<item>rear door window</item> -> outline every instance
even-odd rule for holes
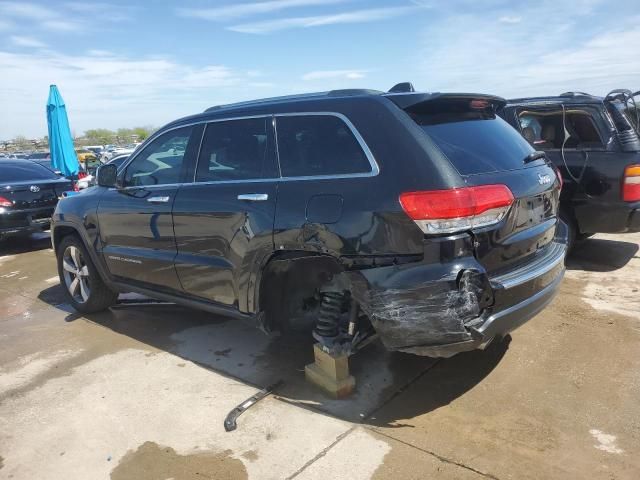
[[[501,118],[489,111],[467,111],[456,109],[444,104],[441,109],[409,114],[435,143],[462,175],[467,175],[517,169],[524,166],[523,160],[534,150],[517,131]]]
[[[362,147],[347,124],[339,117],[332,115],[295,115],[291,116],[276,116],[278,152],[282,177],[331,176],[359,174],[367,174],[372,172],[372,167]]]
[[[235,181],[274,178],[278,176],[274,157],[271,153],[271,142],[268,127],[269,118],[261,118],[232,120],[209,123],[206,127],[202,143],[196,176],[196,182],[219,181]]]

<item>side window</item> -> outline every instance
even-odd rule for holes
[[[277,174],[274,157],[270,153],[267,122],[271,118],[259,118],[255,119],[233,120],[211,123],[207,124],[202,143],[196,176],[196,182],[235,180],[244,180],[268,178],[276,178]]]
[[[336,116],[328,115],[310,115],[308,116],[276,116],[278,149],[281,170],[283,177],[333,175],[364,173],[371,173],[371,166],[361,146],[345,122]]]
[[[561,148],[564,136],[563,131],[563,111],[555,109],[553,110],[542,110],[538,111],[526,110],[519,110],[518,116],[521,132],[525,139],[537,149],[552,149]]]
[[[126,168],[124,182],[125,186],[148,186],[179,183],[182,177],[183,160],[187,146],[193,127],[191,126],[170,131],[161,135],[144,148]]]
[[[564,143],[564,148],[603,148],[603,143],[595,124],[590,111],[585,109],[568,107],[564,111],[560,109],[531,110],[525,109],[519,111],[518,116],[521,132],[525,139],[537,149],[561,149]],[[565,142],[565,128],[567,137]]]
[[[603,148],[603,143],[593,119],[591,112],[580,109],[571,109],[566,111],[566,127],[570,135],[565,146],[573,148]]]

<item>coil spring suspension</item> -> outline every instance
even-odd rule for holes
[[[314,338],[324,344],[331,344],[334,339],[338,336],[339,330],[339,322],[344,294],[337,292],[326,292],[322,294],[322,299],[318,315],[318,319],[313,334]]]

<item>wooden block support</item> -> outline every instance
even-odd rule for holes
[[[334,398],[344,398],[350,395],[355,388],[355,378],[349,374],[349,369],[348,356],[344,353],[335,355],[323,351],[319,343],[314,344],[314,354],[315,362],[305,367],[305,378],[311,383],[319,387],[328,394]]]

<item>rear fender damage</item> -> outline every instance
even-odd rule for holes
[[[493,303],[493,294],[486,274],[471,266],[448,272],[436,272],[432,266],[422,265],[405,268],[397,266],[362,271],[349,272],[352,294],[369,318],[385,346],[390,350],[397,350],[426,355],[443,356],[437,346],[476,341],[473,327],[483,321],[482,315]],[[438,278],[424,282],[423,278]]]

